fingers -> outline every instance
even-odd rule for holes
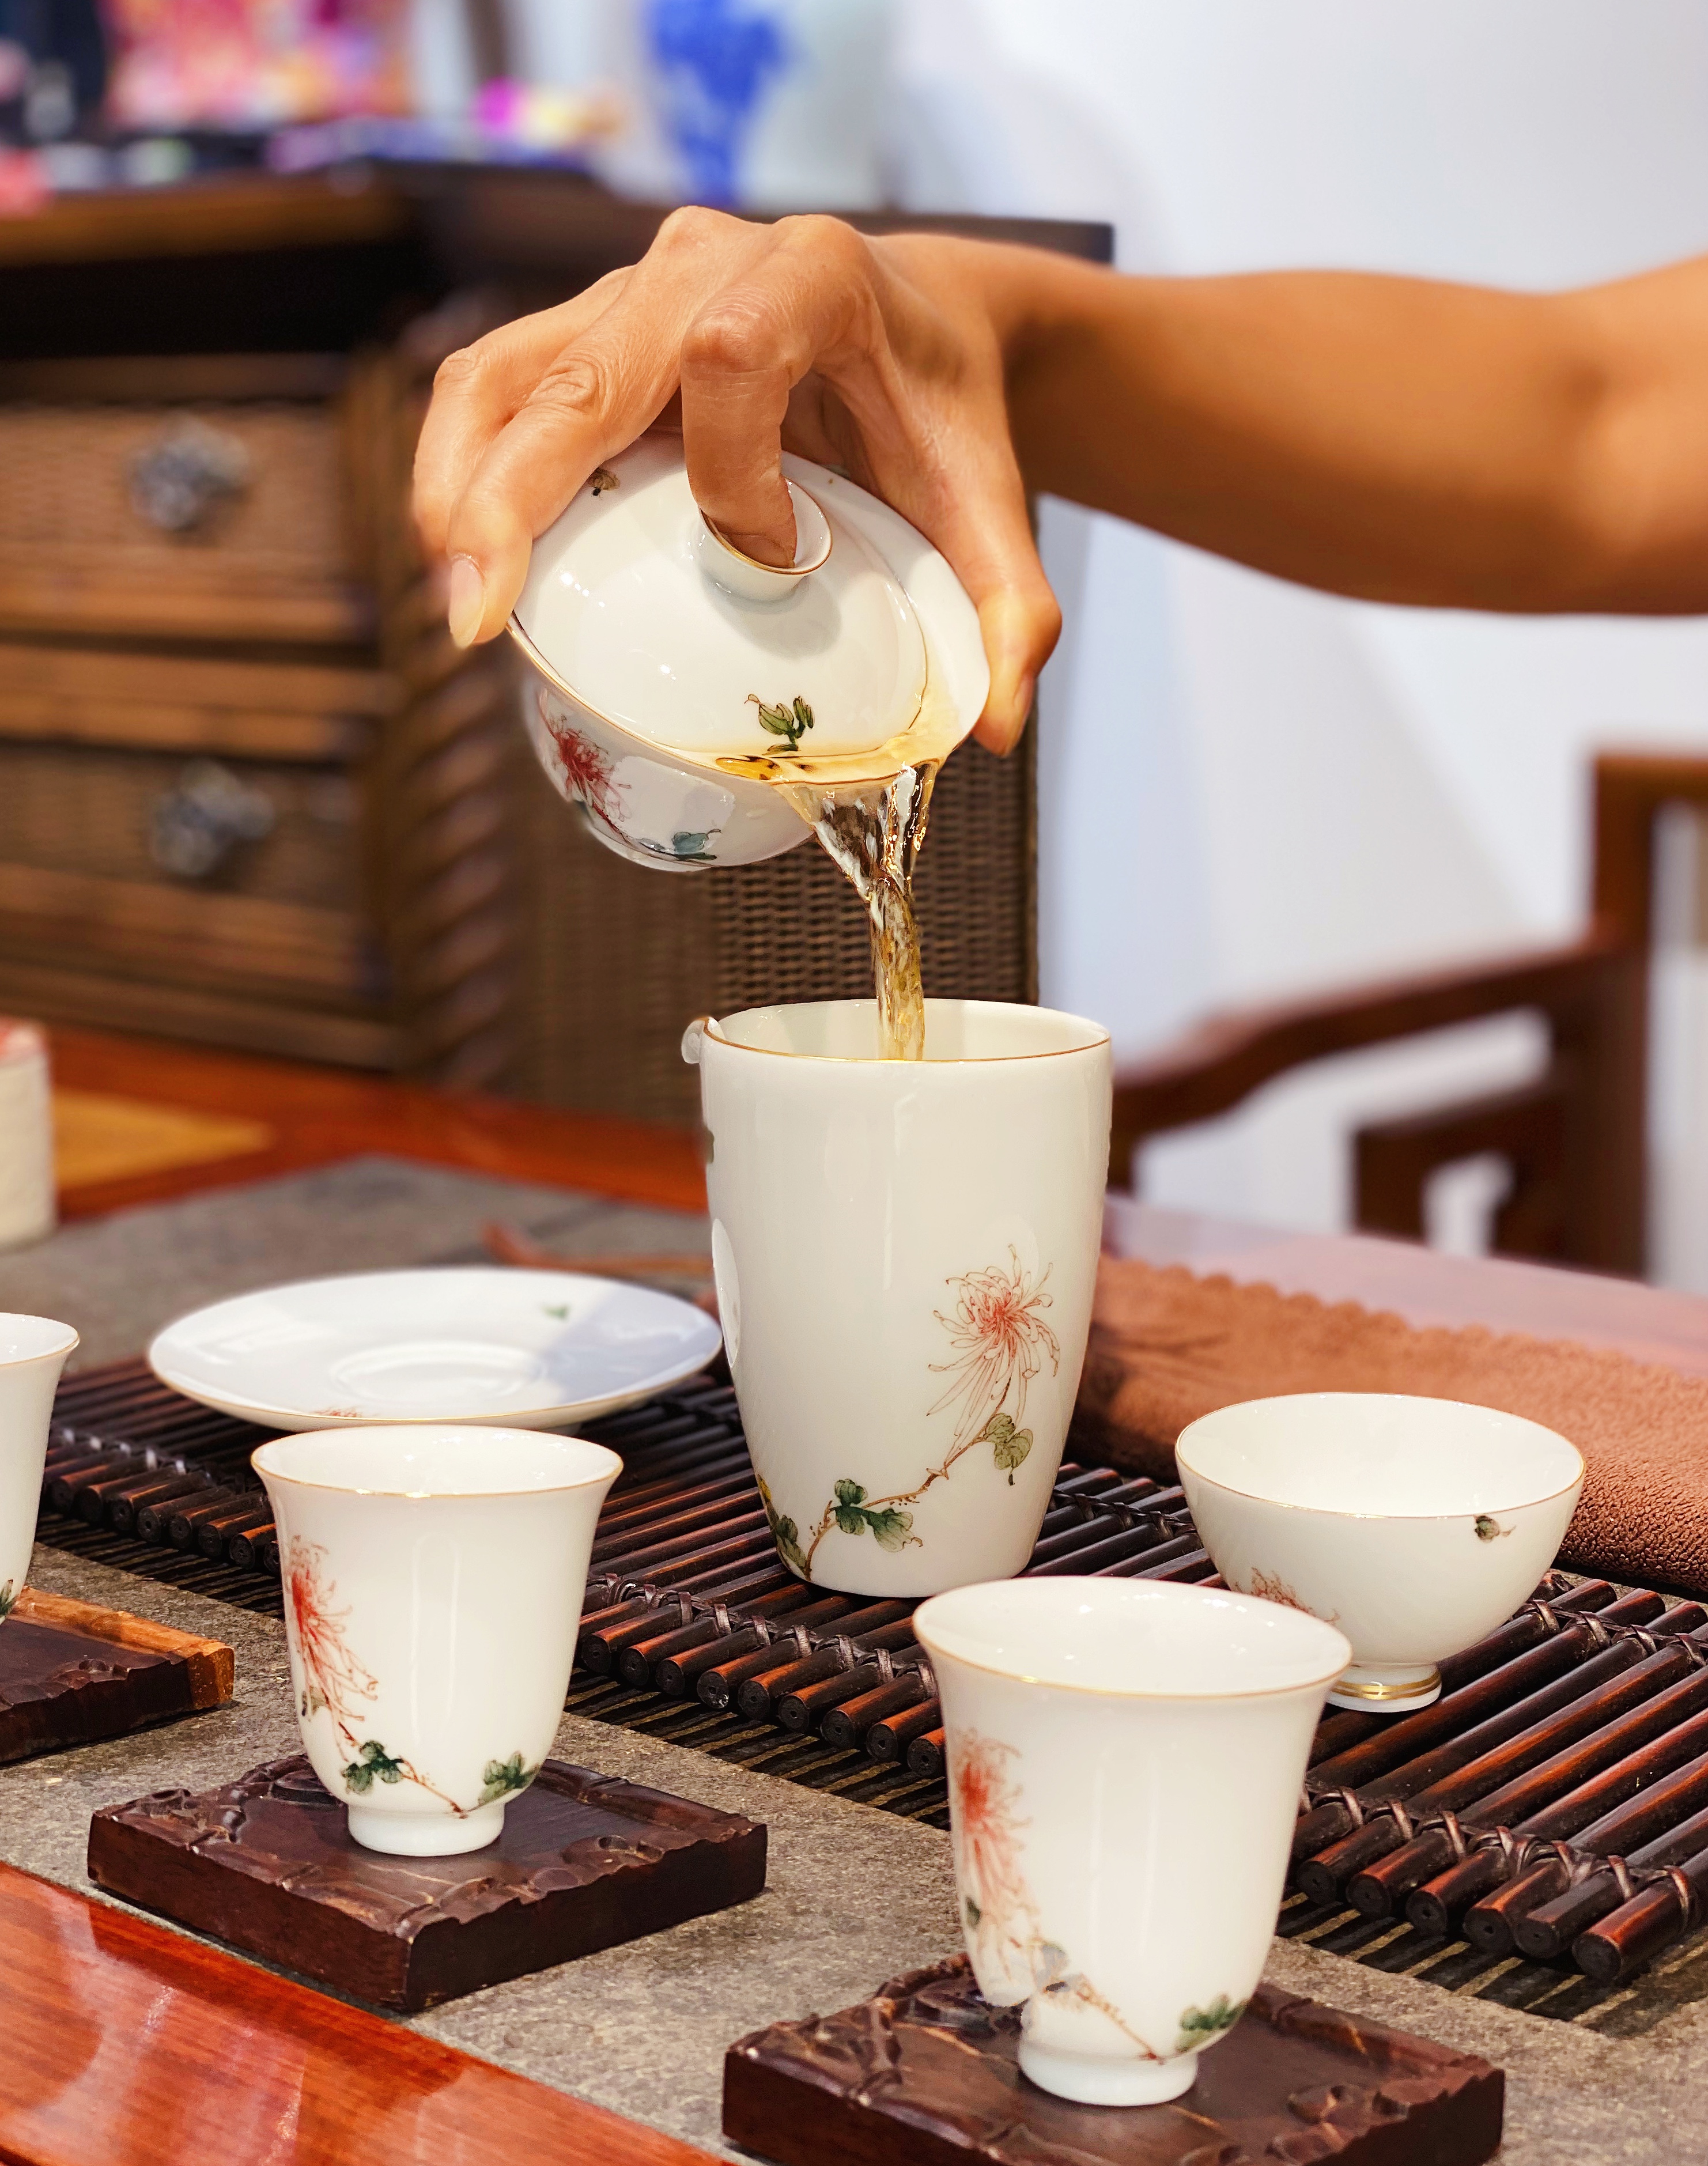
[[[981,440],[982,473],[970,477],[958,493],[954,514],[939,542],[976,605],[991,676],[989,693],[974,733],[987,748],[1001,755],[1017,743],[1032,706],[1037,677],[1060,637],[1061,612],[1043,570],[1033,537],[1023,483],[1003,434]]]
[[[609,308],[632,275],[624,268],[601,279],[584,293],[557,308],[517,320],[447,357],[436,373],[433,397],[417,443],[414,472],[414,510],[424,542],[431,553],[442,557],[453,507],[487,447],[518,410],[554,357]]]
[[[989,693],[974,734],[990,751],[1006,754],[1018,742],[1033,705],[1037,678],[1060,636],[1061,612],[1037,555],[1022,480],[1008,444],[1005,417],[999,409],[981,428],[976,420],[962,436],[956,468],[938,494],[941,503],[930,520],[931,537],[956,571],[976,608],[991,676]]]
[[[1011,587],[990,594],[979,608],[981,628],[991,673],[991,686],[985,709],[972,734],[994,753],[1007,754],[1018,742],[1033,705],[1038,674],[1058,640],[1061,626],[1060,610],[1039,568],[1039,594]]]
[[[696,313],[683,339],[680,376],[685,452],[692,492],[708,519],[736,546],[763,563],[791,564],[796,542],[793,511],[780,468],[782,431],[794,388],[826,355],[865,335],[870,344],[883,336],[871,296],[871,262],[865,243],[847,225],[830,218],[806,217],[780,220],[740,278],[727,284]]]
[[[525,578],[533,539],[558,515],[596,467],[641,436],[677,392],[683,339],[695,313],[769,240],[768,230],[712,213],[693,210],[672,214],[648,255],[599,305],[574,318],[571,336],[539,366],[538,340],[531,339],[515,372],[536,366],[536,378],[481,450],[445,519],[442,547],[451,560],[449,615],[452,636],[464,646],[491,637],[502,629]],[[473,436],[503,409],[513,379],[506,376],[474,414]],[[597,288],[583,301],[599,301]]]

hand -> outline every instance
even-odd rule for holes
[[[1003,335],[1009,296],[1024,285],[1029,252],[923,235],[867,240],[836,219],[810,215],[759,226],[701,209],[672,214],[642,262],[610,275],[568,304],[505,325],[442,364],[416,455],[416,512],[428,547],[450,561],[450,630],[462,646],[492,638],[503,628],[526,575],[532,540],[557,518],[593,471],[660,419],[680,421],[690,487],[706,515],[745,552],[774,564],[793,561],[793,515],[780,466],[782,449],[843,469],[920,528],[953,565],[978,609],[992,684],[976,733],[994,751],[1009,750],[1025,723],[1037,674],[1058,637],[1061,617],[1034,550],[1005,402]]]

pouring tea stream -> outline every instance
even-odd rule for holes
[[[938,768],[978,719],[990,684],[976,609],[946,562],[906,520],[842,475],[789,455],[781,462],[796,513],[796,563],[779,569],[744,556],[705,520],[690,490],[679,439],[653,434],[600,468],[538,542],[509,629],[532,668],[526,719],[541,764],[601,843],[632,861],[681,874],[762,860],[816,836],[859,895],[870,920],[884,1054],[921,1058],[924,1014],[910,886]]]

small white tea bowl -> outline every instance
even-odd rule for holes
[[[1224,1408],[1191,1424],[1178,1438],[1176,1458],[1187,1499],[1208,1551],[1228,1585],[1328,1620],[1348,1635],[1355,1661],[1329,1695],[1330,1704],[1368,1712],[1408,1712],[1430,1704],[1441,1691],[1438,1661],[1484,1637],[1531,1593],[1557,1553],[1583,1486],[1584,1462],[1571,1443],[1535,1422],[1484,1407],[1402,1394],[1306,1393],[1251,1401]]]
[[[25,1587],[40,1506],[47,1441],[56,1390],[65,1360],[80,1341],[72,1326],[51,1319],[25,1314],[0,1313],[0,1619],[8,1615]]]
[[[1024,2005],[1018,2063],[1029,2079],[1055,2095],[1096,2105],[1140,2105],[1177,2097],[1193,2083],[1198,2055],[1233,2028],[1262,1972],[1284,1883],[1300,1788],[1325,1692],[1351,1653],[1342,1634],[1314,1619],[1229,1592],[1140,1580],[1059,1577],[962,1588],[924,1603],[912,1622],[930,1656],[944,1715],[955,1874],[966,1944],[981,1992],[994,2005]]]
[[[315,1772],[332,1796],[346,1802],[351,1836],[369,1850],[433,1857],[481,1849],[500,1836],[507,1799],[528,1788],[553,1743],[570,1675],[592,1540],[600,1503],[622,1465],[616,1453],[590,1441],[531,1431],[470,1426],[399,1424],[304,1433],[269,1441],[252,1455],[274,1510],[281,1553],[289,1661],[303,1742]]]

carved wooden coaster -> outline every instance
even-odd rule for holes
[[[0,1629],[0,1763],[114,1736],[224,1704],[232,1695],[234,1654],[226,1646],[122,1613],[26,1588]]]
[[[92,1821],[87,1870],[100,1888],[238,1948],[383,2007],[412,2011],[616,1945],[752,1898],[764,1889],[767,1831],[764,1825],[560,1762],[547,1761],[531,1788],[509,1802],[501,1839],[483,1850],[446,1857],[393,1857],[361,1848],[348,1836],[345,1809],[319,1783],[304,1757],[268,1764],[215,1791],[166,1791],[99,1812]]]
[[[1030,2084],[1017,2067],[1019,2013],[986,2006],[963,1956],[893,1980],[870,2000],[828,2017],[777,2025],[739,2041],[726,2055],[722,2132],[732,2142],[787,2166],[1304,2166],[1329,2158],[1355,2166],[1478,2166],[1501,2140],[1504,2076],[1488,2063],[1262,1985],[1242,2020],[1203,2060],[1193,2088],[1168,2105],[1101,2109],[1060,2100]]]

